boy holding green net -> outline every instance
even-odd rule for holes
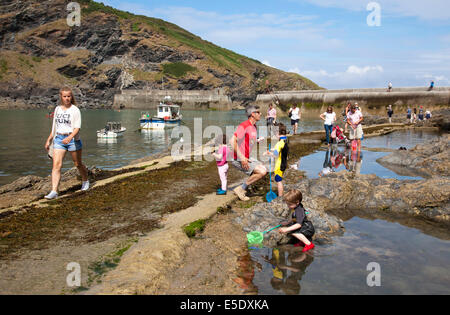
[[[290,221],[286,221],[282,223],[283,227],[279,229],[279,233],[284,234],[290,234],[296,238],[305,245],[304,249],[301,251],[306,252],[314,248],[315,246],[312,242],[312,238],[315,234],[315,230],[312,222],[308,220],[305,209],[302,204],[302,193],[298,190],[290,190],[284,197],[285,201],[292,213],[292,218]]]

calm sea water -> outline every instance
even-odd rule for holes
[[[111,110],[82,110],[82,126],[81,137],[83,144],[83,162],[90,167],[94,166],[104,169],[115,169],[129,164],[134,160],[164,151],[171,144],[179,139],[171,139],[172,131],[139,131],[139,124],[140,110],[125,110],[120,112]],[[47,176],[51,174],[51,162],[47,157],[44,148],[45,141],[50,133],[52,120],[45,116],[49,113],[45,110],[1,110],[0,115],[0,186],[9,183],[22,176],[28,175]],[[246,120],[245,112],[241,110],[228,112],[210,111],[183,111],[183,126],[188,126],[194,138],[194,118],[201,118],[203,131],[210,126],[220,126],[225,134],[227,126],[235,127]],[[115,141],[97,140],[96,131],[102,129],[107,121],[120,121],[127,130],[124,136]],[[305,118],[300,125],[300,132],[322,129],[322,123],[320,119]],[[70,157],[67,153],[63,171],[70,169],[73,165]],[[285,124],[289,123],[288,119],[281,119]],[[260,121],[258,125],[263,126],[266,121]]]

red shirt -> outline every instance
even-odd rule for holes
[[[250,120],[248,120],[239,125],[236,132],[234,135],[237,139],[238,147],[241,153],[249,160],[251,149],[252,151],[253,146],[256,142],[257,138],[257,131],[256,126],[251,124]],[[236,151],[234,154],[234,160],[239,160]]]

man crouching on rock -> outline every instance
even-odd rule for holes
[[[262,179],[267,173],[266,167],[259,161],[250,157],[253,147],[257,142],[257,133],[256,124],[261,118],[261,113],[258,107],[250,106],[246,110],[249,119],[240,125],[230,141],[231,146],[234,151],[234,160],[232,161],[232,165],[242,172],[250,176],[242,185],[234,189],[234,193],[243,201],[248,201],[249,199],[246,195],[246,191],[248,186]]]

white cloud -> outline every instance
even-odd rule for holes
[[[383,72],[384,71],[382,67],[378,65],[379,66],[366,66],[361,68],[353,65],[349,67],[346,72],[350,74],[363,75],[373,71]]]
[[[434,80],[437,85],[441,85],[441,86],[450,84],[450,80],[445,76],[443,75],[439,75],[425,74],[423,75],[417,75],[416,77],[417,79],[425,81],[429,81]]]
[[[158,17],[173,23],[207,40],[230,49],[237,49],[233,46],[246,47],[259,48],[260,50],[280,47],[284,49],[290,49],[299,48],[316,50],[325,49],[339,49],[345,46],[340,39],[328,36],[328,31],[331,26],[328,21],[324,21],[322,25],[318,16],[314,15],[263,13],[222,14],[214,11],[203,11],[188,7],[163,7],[149,10],[142,6],[131,3],[122,2],[118,8],[147,16]]]
[[[268,62],[270,61],[265,60],[261,62],[263,63],[261,64],[267,65],[265,66],[274,67]]]
[[[450,19],[450,6],[448,0],[429,0],[427,1],[421,0],[344,0],[306,0],[315,5],[326,7],[330,7],[346,9],[356,11],[366,11],[368,2],[376,2],[380,4],[382,12],[392,15],[415,17],[425,20],[441,20],[445,21]],[[301,2],[298,0],[290,0],[294,2]]]
[[[289,72],[295,72],[312,80],[321,86],[334,89],[337,88],[351,88],[379,86],[385,86],[384,70],[383,67],[379,65],[373,66],[367,66],[359,67],[351,64],[345,71],[329,72],[326,70],[300,70],[298,67],[290,69]]]

